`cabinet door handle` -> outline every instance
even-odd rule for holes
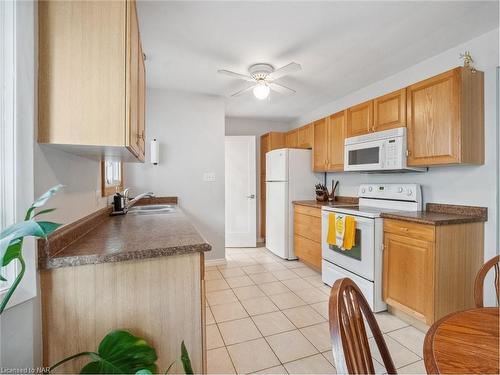
[[[407,232],[409,229],[406,227],[400,227],[400,230]]]
[[[252,195],[248,195],[247,198],[251,199],[255,199],[255,194],[250,194]]]

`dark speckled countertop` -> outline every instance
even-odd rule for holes
[[[406,211],[381,213],[381,217],[383,218],[414,222],[422,224],[435,225],[447,225],[480,222],[487,221],[487,207],[467,206],[443,204],[427,203],[425,211],[410,212]]]
[[[419,211],[415,212],[407,211],[397,211],[383,212],[379,215],[383,218],[399,220],[431,225],[447,225],[480,222],[487,221],[487,208],[483,207],[455,205],[431,203],[427,203],[425,211]],[[314,200],[302,201],[294,201],[294,205],[301,205],[320,209],[324,206],[338,207],[341,206],[353,206],[357,210],[357,198],[345,197],[339,197],[340,199],[332,204],[327,202],[318,202]]]
[[[140,214],[129,213],[122,216],[109,217],[109,210],[103,210],[92,218],[94,226],[87,226],[85,233],[81,233],[69,243],[61,245],[56,242],[64,242],[66,239],[58,239],[56,235],[52,240],[52,250],[50,236],[48,242],[42,240],[39,244],[39,268],[48,269],[71,266],[152,258],[156,257],[187,254],[195,252],[203,252],[211,250],[211,247],[195,228],[180,208],[176,207],[176,211],[168,213]],[[81,223],[66,231],[67,232],[80,230],[85,223]],[[69,235],[63,231],[61,237]]]
[[[335,198],[337,199],[332,202],[319,202],[315,200],[292,201],[292,203],[296,205],[300,205],[310,207],[321,209],[321,207],[326,206],[334,207],[337,206],[341,206],[358,205],[358,198],[354,197],[340,196]]]

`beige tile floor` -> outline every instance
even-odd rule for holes
[[[291,374],[335,374],[328,323],[328,301],[330,290],[321,280],[320,274],[298,261],[285,261],[275,256],[264,248],[238,249],[227,249],[227,265],[206,267],[207,331],[207,356],[208,374],[232,373]],[[384,313],[375,314],[399,374],[425,373],[422,357],[423,333],[384,311]],[[385,373],[384,367],[373,338],[369,339],[377,373]]]

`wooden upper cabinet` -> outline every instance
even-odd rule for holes
[[[285,147],[288,148],[297,148],[298,146],[298,136],[299,132],[298,129],[293,129],[295,130],[290,131],[285,134]]]
[[[129,3],[130,16],[129,21],[129,40],[130,40],[128,52],[129,83],[128,87],[129,113],[129,122],[130,126],[127,127],[128,132],[127,143],[127,147],[138,157],[140,153],[139,115],[139,53],[140,48],[139,33],[136,9],[135,3]]]
[[[373,101],[372,100],[365,102],[349,108],[347,110],[346,137],[352,137],[362,135],[368,133],[373,130]]]
[[[145,107],[146,85],[146,79],[144,55],[142,50],[142,46],[140,46],[139,51],[139,84],[138,121],[139,155],[144,159],[145,151]]]
[[[308,149],[313,147],[313,140],[314,126],[312,123],[303,126],[298,129],[298,147]]]
[[[139,33],[134,1],[66,1],[48,0],[38,2],[38,142],[63,147],[67,151],[90,157],[113,156],[129,161],[143,160],[142,141],[138,143],[140,116],[139,99],[141,95],[139,60]]]
[[[327,170],[328,166],[328,118],[324,118],[319,120],[318,120],[313,123],[314,128],[313,132],[314,136],[313,161],[313,171],[318,172],[323,172]]]
[[[346,115],[344,111],[332,115],[329,117],[328,128],[328,162],[327,171],[344,171],[344,151],[345,129],[345,123]]]
[[[269,151],[285,147],[285,133],[277,132],[270,132],[269,135]]]
[[[407,87],[408,164],[413,166],[451,164],[484,164],[484,73],[479,71],[473,72],[467,68],[459,67]]]
[[[374,99],[373,103],[374,113],[374,122],[373,131],[379,131],[387,130],[393,128],[406,127],[406,88],[405,88]]]

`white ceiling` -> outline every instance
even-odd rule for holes
[[[418,2],[397,1],[393,2],[312,2],[267,2],[257,1],[245,2],[139,1],[138,8],[141,35],[144,51],[147,55],[147,83],[148,87],[227,96],[244,87],[246,82],[217,74],[219,68],[245,73],[249,65],[258,62],[271,63],[277,68],[293,61],[302,64],[302,71],[278,81],[298,91],[295,95],[286,96],[271,92],[270,101],[257,101],[250,92],[239,97],[227,99],[226,116],[291,120],[335,99],[393,74],[456,45],[499,27],[498,1]]]

